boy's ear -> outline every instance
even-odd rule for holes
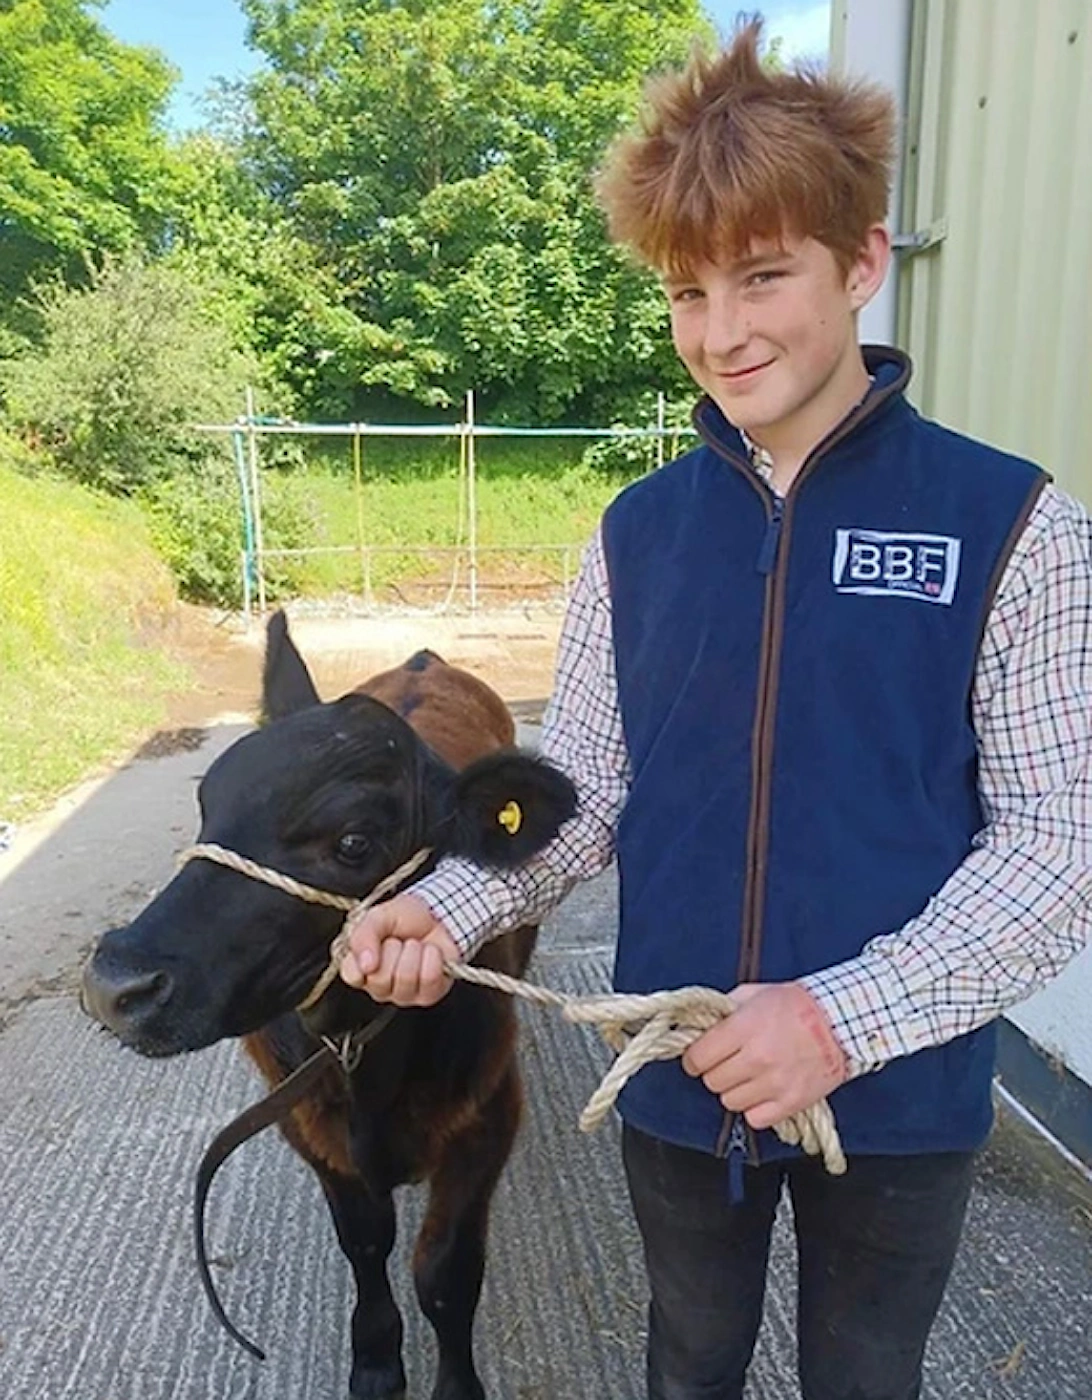
[[[575,787],[563,773],[542,759],[510,748],[486,756],[454,775],[455,812],[451,853],[468,857],[478,863],[501,868],[519,865],[552,840],[564,822],[575,814],[577,807]]]
[[[868,229],[865,240],[849,272],[848,287],[854,312],[860,311],[876,295],[885,279],[891,259],[891,249],[890,234],[883,224],[874,224]]]

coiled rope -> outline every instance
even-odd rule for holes
[[[642,995],[619,994],[573,997],[484,968],[449,961],[443,966],[451,978],[496,990],[535,1004],[557,1008],[570,1023],[594,1025],[617,1056],[580,1115],[580,1129],[591,1132],[607,1117],[624,1085],[644,1064],[678,1057],[703,1033],[735,1010],[730,994],[699,986]],[[416,853],[361,900],[317,889],[216,844],[204,843],[189,848],[179,857],[182,863],[198,858],[210,860],[304,900],[358,915],[374,905],[408,879],[432,853],[427,848]],[[778,1138],[812,1156],[820,1156],[830,1174],[845,1173],[846,1161],[829,1104],[824,1100],[773,1125]],[[336,978],[342,960],[349,950],[349,919],[331,944],[330,962],[298,1009],[312,1007]]]

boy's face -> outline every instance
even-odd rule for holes
[[[716,401],[726,418],[774,454],[799,460],[864,397],[868,381],[856,335],[856,313],[878,289],[888,262],[887,233],[877,225],[849,271],[843,273],[830,249],[811,238],[786,238],[783,243],[755,242],[745,259],[699,263],[686,278],[667,277],[663,282],[670,302],[673,339],[678,353],[697,384]]]

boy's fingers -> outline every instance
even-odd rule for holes
[[[386,1000],[394,1000],[394,986],[400,960],[405,946],[400,939],[390,938],[383,943],[379,951],[378,967],[365,981],[365,989],[371,994]]]
[[[380,961],[380,948],[386,933],[387,916],[379,909],[369,911],[351,927],[348,950],[342,959],[339,970],[343,979],[351,985],[359,987],[364,979],[378,968]]]
[[[429,988],[436,984],[445,977],[443,966],[443,958],[438,947],[432,943],[424,942],[421,946],[422,954],[420,972],[420,979],[423,988]]]
[[[359,986],[361,980],[368,977],[379,968],[381,961],[381,948],[384,941],[402,934],[406,922],[403,911],[395,900],[377,906],[355,919],[350,915],[349,928],[349,949],[342,963],[343,974],[351,984]],[[413,901],[423,910],[424,906],[418,901]],[[422,936],[411,932],[410,936]]]
[[[350,946],[355,954],[358,966],[365,976],[374,971],[380,966],[383,941],[393,930],[388,926],[392,923],[389,911],[384,909],[376,909],[368,911],[350,932]]]
[[[418,898],[407,893],[399,895],[369,910],[355,921],[350,915],[349,928],[349,948],[362,977],[367,978],[381,965],[381,945],[388,939],[414,940],[426,937],[436,925],[434,917],[426,904]]]
[[[399,942],[392,940],[387,946],[396,950],[391,987],[391,993],[396,1003],[404,1005],[413,1003],[418,996],[421,965],[421,946],[419,942],[413,941]]]
[[[437,920],[423,901],[410,895],[401,895],[364,913],[350,925],[349,946],[339,966],[340,975],[348,985],[365,991],[375,999],[402,1005],[433,1005],[451,988],[443,963],[459,956],[458,949],[445,927]]]
[[[358,989],[362,986],[365,974],[361,971],[357,954],[350,948],[341,958],[338,969],[341,979],[350,986]]]
[[[739,1052],[742,1047],[738,1033],[731,1017],[726,1017],[707,1030],[690,1045],[682,1057],[682,1063],[686,1072],[694,1077],[704,1076]]]
[[[446,953],[441,945],[444,941],[450,944],[450,940],[445,933],[437,943],[426,942],[422,944],[422,957],[420,978],[422,1004],[433,1005],[444,997],[450,989],[452,984],[451,978],[445,969],[445,961],[454,955]]]

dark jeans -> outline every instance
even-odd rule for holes
[[[770,1233],[784,1182],[792,1198],[798,1254],[798,1362],[803,1400],[915,1400],[920,1395],[922,1355],[955,1258],[971,1183],[974,1153],[851,1158],[846,1175],[834,1178],[810,1158],[746,1168],[744,1202],[730,1205],[726,1163],[709,1155],[670,1145],[626,1126],[623,1136],[623,1154],[631,1198],[643,1240],[651,1291],[648,1352],[648,1400],[740,1400],[762,1313]]]

